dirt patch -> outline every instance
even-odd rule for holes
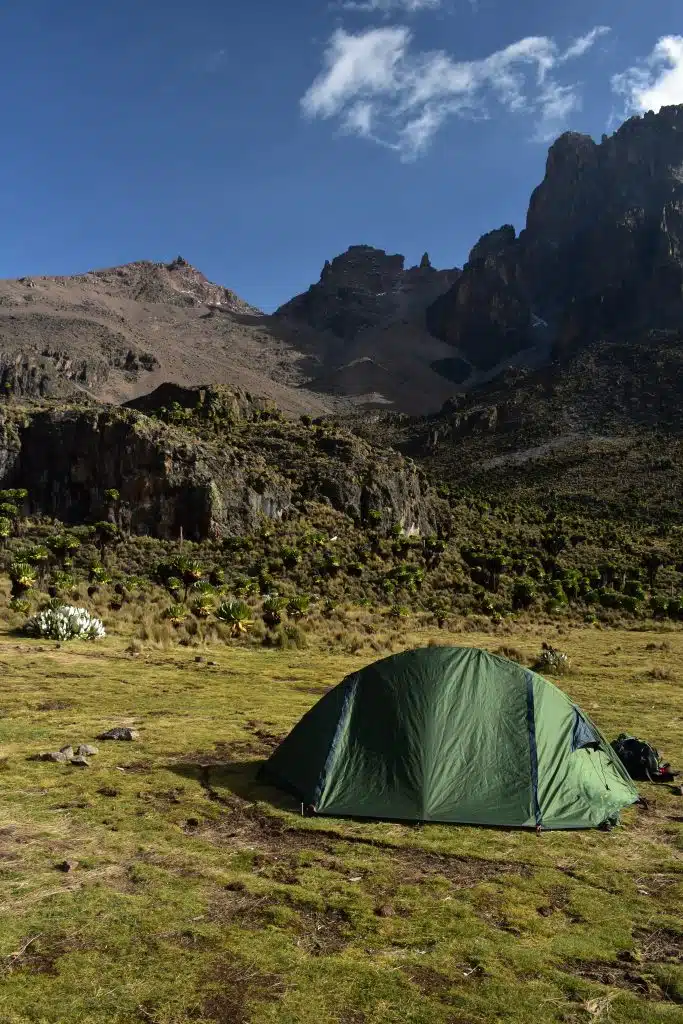
[[[292,933],[297,946],[314,956],[334,955],[344,949],[351,937],[349,926],[349,916],[343,909],[330,906],[319,908],[288,895],[279,898],[272,894],[261,895],[253,893],[239,886],[227,889],[214,899],[211,911],[211,918],[222,923],[234,923],[243,928],[259,930],[269,925],[278,927]],[[297,915],[283,919],[277,912],[283,906]]]
[[[638,944],[638,959],[643,962],[650,963],[664,963],[683,964],[683,932],[678,932],[665,928],[654,930],[640,929],[634,932],[634,938]]]
[[[570,895],[568,891],[565,887],[559,885],[550,887],[547,894],[548,898],[546,903],[542,904],[537,907],[537,913],[543,917],[549,917],[556,913],[564,915],[568,921],[574,924],[584,923],[585,919],[582,915],[571,911],[569,908],[570,900]]]
[[[599,961],[567,960],[562,967],[563,971],[606,986],[622,988],[632,992],[644,998],[652,1000],[662,1000],[666,998],[660,987],[651,979],[645,976],[638,968],[637,964],[614,962]]]
[[[637,878],[636,882],[643,895],[647,895],[654,899],[663,900],[667,902],[674,897],[671,890],[683,885],[683,874],[670,874],[657,872],[648,875],[644,875]]]
[[[58,976],[58,961],[67,954],[88,948],[80,936],[63,934],[39,935],[27,938],[20,948],[0,961],[0,973],[10,973],[17,970],[53,976]]]
[[[181,787],[162,791],[140,791],[137,795],[138,799],[143,800],[153,805],[155,809],[164,810],[168,810],[171,805],[177,805],[182,803],[184,789]]]
[[[70,710],[76,707],[75,701],[56,699],[55,700],[44,702],[37,706],[37,710],[43,712]]]
[[[390,852],[392,860],[400,867],[402,881],[418,883],[427,877],[438,875],[447,878],[456,888],[467,888],[498,876],[514,874],[529,877],[533,871],[528,865],[507,861],[497,861],[463,855],[441,854],[413,847],[390,844],[376,839],[342,834],[331,829],[293,828],[283,818],[265,813],[254,805],[232,794],[224,795],[213,789],[211,782],[211,765],[202,765],[199,772],[200,781],[209,798],[230,809],[231,813],[218,822],[207,823],[201,834],[219,843],[230,843],[236,846],[251,846],[282,861],[294,852],[302,850],[319,850],[337,860],[340,844],[352,848],[362,846]]]
[[[252,964],[232,954],[225,954],[214,966],[211,976],[211,987],[216,989],[206,996],[202,1003],[201,1012],[202,1017],[220,1024],[248,1024],[252,1016],[249,1004],[253,1001],[266,1002],[276,1002],[282,998],[285,992],[285,983],[281,976],[274,973],[263,973]]]
[[[230,741],[220,741],[216,743],[213,750],[209,751],[182,752],[171,756],[176,757],[187,765],[206,766],[213,766],[217,767],[245,761],[262,759],[269,754],[274,744],[267,743],[255,734],[253,738],[238,739]]]
[[[402,965],[401,970],[420,991],[426,995],[447,1003],[452,1001],[451,991],[454,982],[446,975],[431,967],[424,965],[414,964],[416,965]]]
[[[406,964],[401,967],[402,972],[425,995],[448,1005],[456,1002],[453,990],[461,980],[482,978],[485,973],[480,967],[470,964],[454,964],[453,967],[456,977],[451,977],[427,965],[421,964]],[[454,1022],[457,1018],[451,1018]]]
[[[284,739],[287,733],[274,733],[263,723],[255,721],[250,721],[246,723],[246,727],[265,749],[271,750],[275,749]]]
[[[252,1002],[275,1002],[281,999],[285,992],[285,981],[276,973],[263,973],[253,964],[227,951],[213,965],[210,972],[206,974],[202,980],[203,997],[200,1005],[191,1007],[186,1011],[187,1019],[198,1019],[214,1021],[218,1024],[247,1024],[252,1018]],[[155,1024],[160,1019],[157,1004],[148,999],[137,1007],[137,1019],[146,1024]]]

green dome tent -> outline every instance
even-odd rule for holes
[[[459,647],[428,647],[385,658],[349,676],[310,709],[264,764],[263,777],[322,815],[553,829],[590,828],[618,819],[620,809],[638,800],[638,793],[607,741],[567,695],[537,674],[512,661],[478,649]]]

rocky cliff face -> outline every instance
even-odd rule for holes
[[[355,245],[334,259],[325,263],[318,282],[279,309],[276,315],[294,321],[301,321],[318,330],[328,331],[339,338],[351,340],[361,332],[402,318],[420,316],[426,307],[451,285],[458,275],[458,270],[435,270],[425,253],[419,266],[406,269],[403,255],[392,255],[368,245]]]
[[[434,334],[456,347],[482,370],[549,337],[561,349],[625,333],[639,336],[650,330],[673,330],[683,327],[683,105],[627,121],[614,135],[596,144],[590,137],[570,132],[560,137],[549,150],[545,178],[532,195],[525,228],[517,238],[509,226],[488,234],[473,248],[461,278],[428,311],[428,322]]]
[[[430,530],[433,526],[432,506],[415,468],[398,454],[375,447],[342,429],[281,421],[275,411],[243,392],[200,388],[171,396],[190,416],[170,424],[131,409],[75,408],[8,409],[0,415],[0,487],[22,486],[29,490],[32,513],[41,513],[69,523],[93,522],[106,517],[105,490],[115,487],[121,495],[119,517],[124,530],[158,537],[194,539],[239,534],[255,529],[263,518],[293,518],[303,513],[307,502],[321,502],[360,520],[375,508],[388,527],[399,521],[407,529]],[[169,393],[159,388],[159,409],[167,407]],[[147,412],[154,413],[154,402],[147,401]]]

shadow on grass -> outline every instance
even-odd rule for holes
[[[261,802],[283,811],[299,811],[300,805],[296,799],[285,792],[278,789],[257,777],[266,759],[261,760],[240,760],[212,763],[178,762],[167,766],[167,769],[185,779],[198,781],[212,799],[231,805],[237,800],[253,803]]]

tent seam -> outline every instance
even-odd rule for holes
[[[535,715],[535,708],[533,692],[533,675],[527,671],[526,676],[526,690],[527,720],[530,754],[533,809],[536,826],[539,827],[542,823],[542,818],[538,794],[538,755],[536,738]]]

